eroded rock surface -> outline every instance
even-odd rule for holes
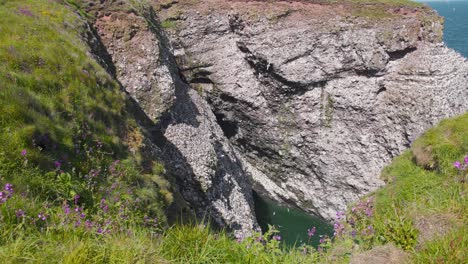
[[[418,135],[444,118],[468,111],[468,64],[465,58],[442,45],[442,20],[428,8],[367,6],[356,11],[344,1],[334,4],[319,4],[314,1],[262,1],[180,0],[175,1],[151,1],[156,13],[148,5],[139,11],[132,7],[117,6],[126,1],[100,1],[102,5],[90,5],[95,11],[97,31],[111,58],[115,75],[151,122],[145,125],[171,173],[176,176],[181,193],[199,215],[209,213],[219,225],[229,227],[244,235],[256,227],[252,198],[252,189],[290,206],[295,206],[329,220],[347,205],[382,185],[378,173],[391,159],[405,150]],[[377,13],[362,15],[363,10]]]
[[[157,17],[151,8],[139,11],[131,10],[124,13],[125,8],[109,11],[109,6],[104,5],[98,12],[95,24],[99,35],[112,60],[115,70],[115,76],[140,108],[146,119],[143,125],[153,140],[154,145],[170,174],[175,176],[180,193],[200,218],[211,218],[220,226],[233,230],[239,235],[245,235],[251,232],[257,225],[253,208],[252,186],[243,163],[223,133],[210,107],[205,100],[182,79],[172,53],[172,48],[159,24]]]
[[[292,1],[288,2],[224,1],[211,0],[179,6],[175,5],[161,11],[167,19],[177,20],[177,26],[169,30],[178,60],[186,79],[205,95],[230,141],[250,165],[255,183],[255,189],[279,201],[331,220],[337,211],[383,184],[378,173],[394,157],[406,149],[416,137],[442,119],[468,111],[468,64],[465,58],[441,44],[442,23],[432,10],[424,9],[396,10],[402,14],[376,20],[347,13],[346,6],[310,4]]]

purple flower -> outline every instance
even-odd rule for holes
[[[10,199],[14,191],[13,189],[13,185],[9,183],[7,183],[4,188],[5,191],[8,192],[8,196]]]
[[[74,196],[74,203],[76,206],[80,197],[78,194]]]
[[[60,161],[55,161],[54,164],[57,169],[60,169],[62,165]]]
[[[21,209],[17,209],[15,213],[17,218],[21,218],[25,216],[25,212]]]
[[[19,7],[18,10],[19,13],[25,16],[32,17],[33,17],[33,14],[28,8],[24,7]]]
[[[27,150],[25,149],[24,148],[21,152],[21,156],[25,157],[27,154]]]
[[[459,161],[455,161],[453,164],[454,167],[458,169],[462,168],[461,167],[461,163]]]
[[[86,220],[85,222],[85,226],[87,229],[91,229],[93,226],[94,225],[93,222],[89,221],[91,220]]]
[[[345,214],[343,214],[345,213],[341,211],[337,211],[336,215],[336,219],[339,220],[343,218]]]
[[[63,207],[64,213],[67,215],[71,214],[70,213],[70,206],[68,204],[64,204]]]
[[[319,243],[322,244],[325,242],[325,237],[321,236],[320,237]]]
[[[81,221],[79,220],[77,220],[74,225],[75,228],[79,228],[77,227],[81,226]]]
[[[465,156],[464,159],[465,164],[467,164],[468,166],[468,156]]]
[[[102,228],[100,226],[97,230],[98,235],[99,234],[102,234],[103,232]]]
[[[4,192],[0,192],[0,204],[2,204],[8,200],[7,194]]]
[[[38,214],[38,218],[43,221],[46,221],[47,218],[46,215],[41,212]]]
[[[334,225],[334,232],[335,230],[334,235],[336,236],[340,236],[342,233],[345,227],[344,226],[341,222],[335,222]]]
[[[312,228],[307,230],[308,236],[309,238],[313,236],[314,235],[316,231],[316,227],[314,227]]]
[[[372,217],[373,213],[373,212],[372,208],[368,208],[367,207],[366,212],[367,217]]]
[[[277,235],[273,236],[273,239],[277,241],[280,241],[281,240],[281,236]]]
[[[106,213],[108,210],[108,205],[106,204],[106,200],[103,198],[102,197],[100,204],[100,208]]]
[[[357,233],[357,232],[354,228],[351,233],[352,237],[355,238]]]

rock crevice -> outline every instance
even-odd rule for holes
[[[176,176],[181,194],[199,216],[209,213],[218,225],[228,227],[241,234],[247,234],[257,226],[253,208],[252,189],[279,202],[331,220],[336,212],[382,185],[378,173],[391,159],[407,149],[415,138],[442,119],[468,111],[468,64],[466,59],[442,45],[442,22],[432,10],[421,8],[377,20],[355,16],[340,5],[311,4],[303,1],[274,2],[208,0],[204,1],[180,1],[161,6],[157,14],[151,7],[145,7],[141,12],[99,11],[95,24],[97,32],[115,67],[115,76],[151,121],[146,126],[159,150],[170,173]]]

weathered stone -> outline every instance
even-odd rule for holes
[[[355,16],[347,4],[318,4],[307,1],[172,1],[170,5],[161,6],[160,16],[171,21],[170,28],[163,30],[153,12],[146,10],[145,15],[100,9],[96,24],[100,36],[112,58],[117,78],[153,123],[146,127],[152,134],[169,171],[177,177],[180,191],[198,214],[209,213],[220,226],[226,225],[243,235],[256,226],[252,198],[252,188],[282,203],[297,207],[330,220],[338,210],[344,210],[348,204],[376,189],[384,183],[379,178],[379,172],[391,159],[405,150],[418,135],[444,118],[468,111],[468,64],[465,58],[442,45],[442,20],[427,8],[401,8],[388,11],[390,16],[377,19]]]
[[[178,188],[183,197],[192,207],[194,212],[201,218],[211,218],[219,225],[235,231],[236,235],[247,235],[257,226],[254,211],[251,184],[244,165],[218,125],[216,118],[206,101],[194,90],[180,78],[179,71],[173,56],[171,46],[160,26],[154,12],[149,8],[144,15],[114,11],[97,18],[95,24],[101,40],[111,57],[117,79],[138,105],[148,121],[142,124],[153,140],[153,148],[158,149],[157,153],[164,162],[168,172],[176,177]]]
[[[422,9],[404,15],[376,20],[348,16],[339,6],[298,3],[243,3],[212,0],[190,6],[185,15],[187,19],[179,23],[178,29],[172,31],[171,38],[183,67],[190,68],[190,64],[203,65],[205,82],[213,84],[203,87],[208,100],[231,142],[250,164],[256,190],[277,200],[329,219],[334,218],[336,210],[344,210],[348,204],[383,185],[378,173],[391,159],[405,150],[418,135],[442,119],[468,111],[468,64],[465,59],[440,43],[442,28],[441,20],[430,10]],[[269,12],[276,10],[279,14],[281,10],[289,10],[287,14],[271,21]],[[185,75],[190,80],[198,73],[186,70]],[[326,15],[331,10],[337,10],[337,16]]]

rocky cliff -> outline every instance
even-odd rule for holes
[[[392,159],[406,149],[417,136],[443,118],[468,111],[468,61],[442,44],[442,21],[431,9],[413,6],[409,7],[379,4],[360,6],[342,0],[330,5],[311,1],[187,1],[154,1],[149,5],[138,7],[106,1],[98,5],[92,2],[88,7],[95,16],[95,27],[114,65],[117,79],[138,104],[151,122],[145,125],[162,154],[169,171],[177,177],[181,193],[199,215],[209,213],[219,225],[229,227],[242,233],[256,227],[252,197],[252,189],[290,206],[294,206],[327,219],[332,219],[336,211],[382,185],[378,172]]]

